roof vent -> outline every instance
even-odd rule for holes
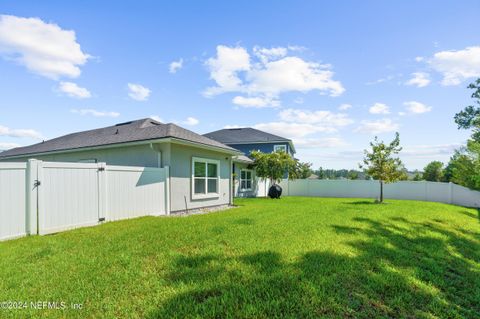
[[[120,123],[115,125],[116,126],[122,126],[127,125],[133,123],[133,121],[129,121],[129,122]]]
[[[231,129],[227,129],[231,131],[242,130],[242,128],[229,128]]]

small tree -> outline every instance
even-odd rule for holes
[[[374,142],[370,142],[371,150],[372,151],[364,150],[365,156],[362,164],[359,165],[367,175],[380,182],[380,195],[379,202],[383,203],[383,184],[397,181],[406,178],[406,173],[403,164],[399,158],[392,156],[399,153],[402,149],[400,145],[399,133],[397,132],[393,141],[386,145],[383,141],[378,141],[378,137],[375,137]]]
[[[347,178],[351,180],[356,180],[360,177],[359,176],[358,172],[354,170],[350,170],[347,175]]]
[[[293,158],[285,152],[281,151],[270,153],[265,153],[258,151],[254,151],[249,155],[255,160],[251,167],[254,167],[256,171],[256,175],[261,178],[269,179],[272,185],[281,181],[287,172],[289,174],[290,178],[295,179],[297,175],[296,169],[298,161]]]
[[[309,177],[313,172],[311,168],[312,164],[311,163],[296,161],[296,166],[295,164],[294,172],[290,172],[290,174],[295,176],[288,176],[294,178],[301,179],[305,179]]]
[[[423,177],[424,180],[428,181],[439,182],[443,180],[443,163],[439,161],[432,161],[424,168]]]
[[[414,181],[421,181],[423,179],[422,174],[419,174],[421,173],[417,170],[415,170],[414,175],[412,179]]]

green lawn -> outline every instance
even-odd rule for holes
[[[280,200],[246,199],[235,202],[241,207],[224,212],[186,217],[170,218],[149,217],[113,223],[42,237],[32,237],[0,243],[0,301],[54,301],[66,303],[67,310],[0,309],[0,318],[18,317],[139,318],[212,318],[332,317],[351,318],[401,317],[414,318],[480,318],[480,219],[477,210],[435,203],[387,200],[388,204],[378,205],[359,199],[333,199],[289,197]],[[84,304],[81,310],[70,310],[70,303]]]

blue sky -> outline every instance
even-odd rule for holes
[[[175,122],[200,134],[230,126],[251,126],[294,139],[299,159],[313,163],[315,168],[358,168],[363,152],[375,135],[389,141],[398,130],[404,149],[401,156],[408,169],[420,169],[431,160],[447,161],[453,151],[468,139],[469,132],[457,130],[452,116],[472,101],[467,85],[480,75],[479,1],[333,1],[329,4],[316,1],[272,1],[228,3],[224,1],[178,1],[167,3],[148,1],[6,1],[0,2],[0,148],[26,145],[72,132],[105,126],[133,119],[155,116],[166,122]]]

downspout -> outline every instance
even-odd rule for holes
[[[153,143],[150,143],[149,146],[154,152],[157,152],[157,167],[160,168],[162,167],[161,163],[162,159],[161,156],[162,152],[159,150],[155,149],[155,148]]]
[[[165,169],[167,170],[166,175],[166,183],[169,183],[166,186],[167,191],[166,192],[165,201],[169,201],[166,204],[165,211],[166,215],[170,215],[171,205],[171,184],[170,167],[166,165]],[[157,153],[157,166],[158,168],[162,168],[162,152],[159,150],[155,148],[153,143],[150,143],[149,146],[153,151]]]

